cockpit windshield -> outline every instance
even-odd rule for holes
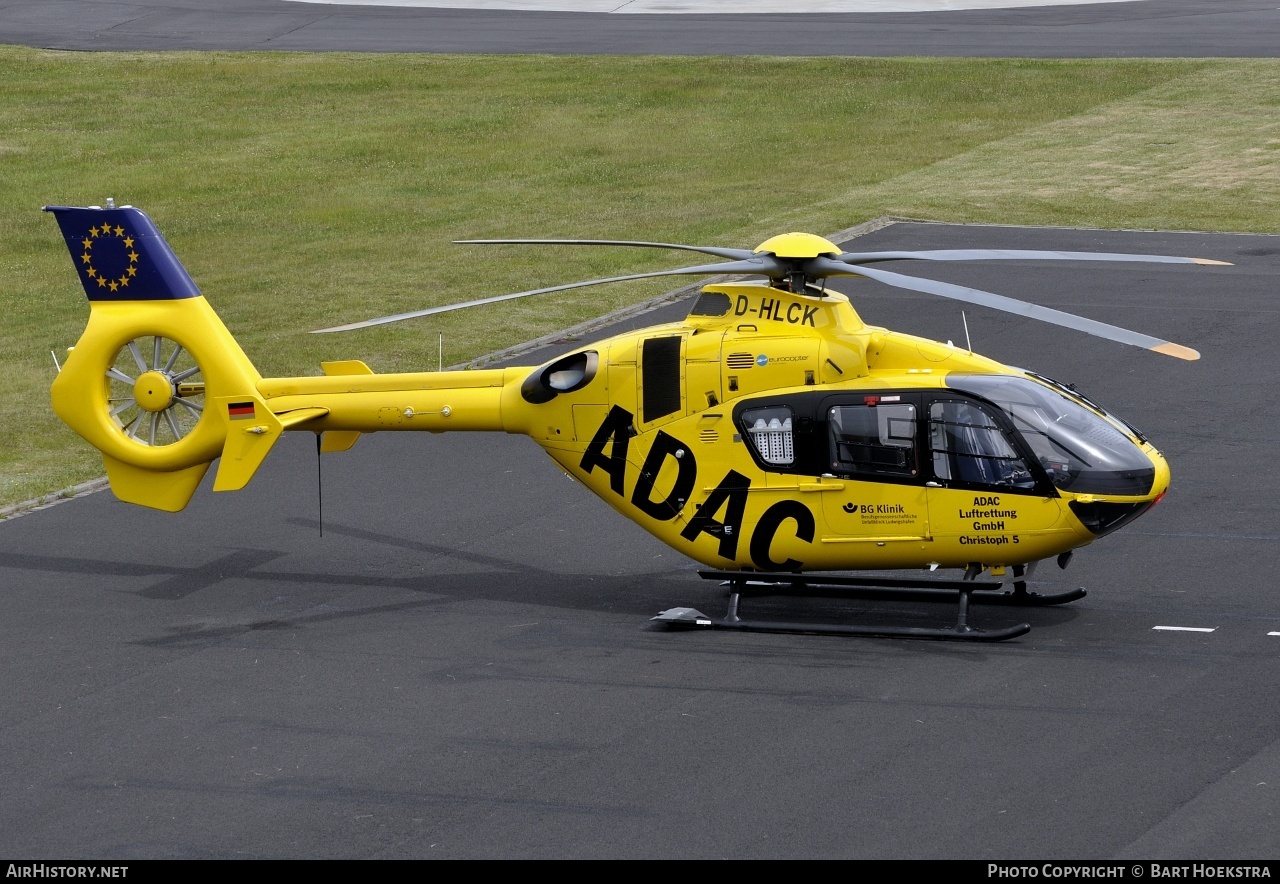
[[[1043,375],[1029,371],[1025,371],[1028,376],[1050,387],[1071,399],[1083,404],[1095,412],[1100,414],[1112,423],[1132,434],[1141,442],[1147,441],[1143,433],[1126,421],[1111,413],[1075,388],[1074,385],[1068,385]]]
[[[1114,424],[1085,406],[1062,390],[1021,376],[952,374],[946,379],[949,387],[983,397],[1001,408],[1013,421],[1015,427],[1028,444],[1056,487],[1070,492],[1124,495],[1146,495],[1154,483],[1155,467],[1138,445]]]

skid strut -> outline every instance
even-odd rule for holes
[[[729,590],[728,610],[724,618],[717,620],[688,607],[671,608],[651,619],[674,628],[706,628],[744,631],[993,642],[1025,635],[1031,628],[1027,622],[1000,629],[981,629],[968,624],[970,604],[1037,606],[1063,604],[1085,596],[1084,589],[1049,595],[1027,592],[1023,567],[1014,567],[1014,589],[1002,592],[1002,582],[976,581],[977,571],[966,572],[964,580],[916,580],[892,578],[825,576],[817,579],[798,574],[770,574],[717,571],[699,571],[704,579],[720,580]],[[742,596],[783,595],[813,597],[922,601],[954,601],[958,605],[955,624],[948,627],[907,627],[849,624],[827,624],[744,619],[740,614]]]

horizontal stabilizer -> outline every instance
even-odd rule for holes
[[[213,405],[214,413],[226,417],[228,428],[213,491],[232,491],[242,489],[251,479],[285,428],[299,425],[329,413],[328,408],[316,407],[297,409],[278,415],[272,413],[263,400],[256,397],[229,396],[216,398]]]
[[[341,361],[329,361],[321,362],[321,367],[324,375],[329,376],[374,375],[373,370],[360,360],[343,360]]]

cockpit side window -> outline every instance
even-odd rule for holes
[[[916,448],[916,413],[914,403],[870,405],[843,405],[832,407],[828,414],[831,471],[837,475],[864,474],[915,476],[919,471]]]
[[[1022,458],[1015,450],[994,418],[976,403],[968,401],[936,401],[930,405],[930,445],[935,476],[943,481],[1007,489],[1016,488],[1034,488],[1036,481]]]

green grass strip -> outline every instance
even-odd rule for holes
[[[438,334],[450,365],[586,320],[673,287],[663,281],[586,290],[335,336],[311,336],[311,328],[567,281],[674,266],[681,258],[650,251],[459,247],[452,239],[509,236],[648,239],[746,247],[793,228],[826,234],[887,213],[952,221],[1275,232],[1280,213],[1280,61],[589,57],[186,53],[88,54],[0,48],[0,507],[82,482],[101,473],[100,460],[53,417],[47,400],[53,360],[79,337],[88,309],[52,218],[38,211],[43,204],[101,204],[109,196],[147,210],[264,375],[317,373],[320,359],[362,358],[379,371],[435,368]]]

